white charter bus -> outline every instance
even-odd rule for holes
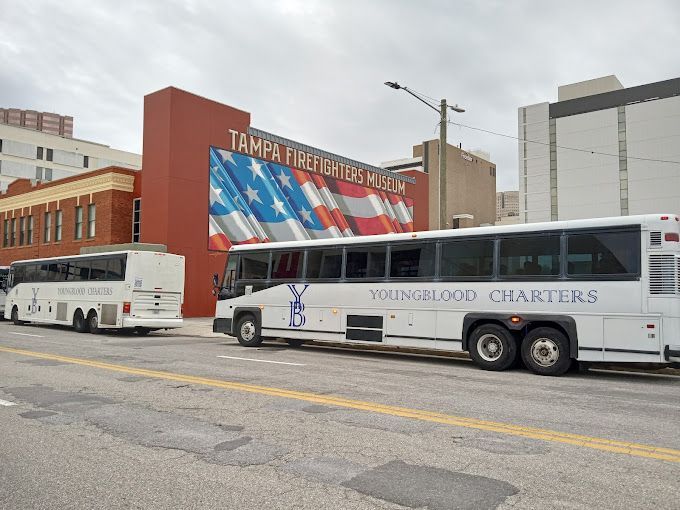
[[[143,336],[154,330],[182,327],[185,261],[183,256],[171,254],[145,251],[121,251],[85,255],[18,261],[11,264],[8,279],[8,288],[4,316],[17,324],[27,322],[72,325],[77,331],[97,333],[101,329],[128,328]]]
[[[7,290],[7,282],[9,271],[9,266],[0,266],[0,316],[4,317],[4,313],[6,300]]]
[[[452,351],[468,351],[475,364],[487,370],[504,370],[520,359],[534,373],[557,376],[568,370],[573,361],[669,363],[680,363],[680,222],[675,214],[635,216],[333,239],[232,246],[219,292],[213,331],[234,335],[243,346],[256,346],[266,337],[283,338],[296,345],[306,340],[401,346]]]

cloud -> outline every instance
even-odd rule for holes
[[[383,86],[385,80],[394,80],[438,99],[444,97],[467,108],[465,114],[453,114],[452,120],[513,135],[517,133],[517,107],[556,99],[558,85],[615,73],[626,87],[680,76],[680,64],[673,51],[680,44],[680,8],[673,2],[648,2],[641,16],[639,2],[548,2],[348,1],[320,2],[299,0],[240,2],[177,1],[120,3],[73,1],[6,2],[0,20],[0,73],[4,106],[54,111],[75,116],[75,136],[141,153],[143,95],[172,85],[251,112],[255,127],[372,164],[411,155],[411,145],[436,137],[437,114],[404,93]],[[517,188],[517,143],[501,137],[449,126],[449,143],[488,150],[498,169],[498,190]]]

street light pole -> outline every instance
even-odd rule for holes
[[[446,99],[442,99],[440,103],[440,108],[437,108],[404,86],[399,85],[397,82],[385,82],[385,85],[397,90],[402,89],[440,114],[439,162],[439,192],[438,196],[439,204],[439,213],[438,226],[440,230],[447,228],[447,202],[446,198],[447,148],[447,112],[449,108],[454,111],[460,113],[465,112],[465,110],[457,105],[452,106],[448,106]]]

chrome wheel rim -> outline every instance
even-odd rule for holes
[[[486,361],[493,362],[498,360],[503,353],[503,344],[500,338],[493,334],[486,334],[481,337],[477,343],[477,350],[479,355]]]
[[[548,338],[539,338],[534,341],[531,346],[530,353],[533,361],[543,367],[549,367],[554,365],[558,361],[560,354],[559,346],[552,340]]]
[[[98,319],[96,315],[95,315],[90,318],[90,326],[92,329],[96,329],[98,326]]]
[[[245,321],[241,326],[240,330],[241,336],[245,341],[251,341],[255,336],[255,324],[251,321]]]

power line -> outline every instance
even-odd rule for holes
[[[535,140],[526,139],[477,127],[462,124],[448,120],[447,123],[456,126],[486,133],[523,142],[533,143],[546,146],[550,146],[550,143],[543,142]],[[608,153],[587,149],[558,145],[554,145],[558,148],[575,151],[618,158],[619,154]],[[667,163],[680,165],[680,161],[666,160],[651,158],[637,157],[628,155],[627,159],[643,161]]]

